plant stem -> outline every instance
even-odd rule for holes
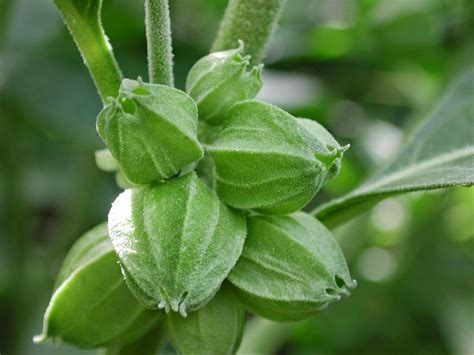
[[[169,10],[168,0],[145,0],[145,18],[148,60],[149,82],[154,83],[161,84],[170,86],[174,86],[173,71],[173,59],[171,39],[171,30]]]
[[[241,345],[236,355],[259,355],[272,354],[276,353],[279,347],[284,344],[288,337],[288,334],[294,326],[294,323],[278,323],[257,317],[252,320],[247,324]]]
[[[73,38],[94,81],[101,99],[105,104],[107,97],[116,97],[122,80],[122,75],[102,26],[100,14],[102,2],[101,0],[91,0],[87,1],[77,0],[55,0],[56,5],[60,11],[64,21]]]
[[[283,7],[286,0],[229,0],[228,4],[216,38],[213,44],[211,51],[220,51],[238,47],[238,39],[242,40],[245,45],[245,50],[246,54],[251,55],[251,64],[258,64],[263,58],[268,43],[275,29]]]

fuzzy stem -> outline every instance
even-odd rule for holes
[[[104,104],[108,97],[116,97],[122,80],[122,75],[102,26],[100,13],[101,13],[102,0],[55,0],[56,5],[61,13],[62,17],[78,48],[97,88],[99,94]]]
[[[145,18],[148,62],[149,80],[152,83],[162,84],[170,86],[174,86],[173,71],[173,59],[171,39],[171,30],[169,10],[168,0],[145,0]]]
[[[286,0],[230,0],[227,7],[216,38],[213,44],[211,51],[220,51],[238,47],[238,39],[242,40],[245,45],[245,53],[251,56],[251,64],[258,64],[262,59],[265,53],[266,48],[275,29],[283,7]]]

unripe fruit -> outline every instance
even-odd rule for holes
[[[73,344],[79,347],[90,348],[120,344],[126,344],[137,339],[156,325],[162,316],[161,312],[151,311],[142,306],[135,298],[128,288],[123,277],[114,251],[107,234],[107,226],[103,224],[93,229],[87,233],[76,242],[68,254],[61,269],[56,282],[56,288],[45,314],[44,321],[43,334],[34,338],[36,342],[41,342],[51,338]]]
[[[97,130],[120,167],[127,180],[136,185],[148,184],[153,181],[167,179],[177,174],[186,166],[199,159],[203,156],[203,150],[197,138],[197,123],[198,117],[196,105],[190,96],[184,92],[164,85],[150,84],[139,81],[124,79],[117,98],[110,101],[97,116]]]
[[[239,48],[225,51],[212,53],[200,59],[191,69],[187,77],[186,90],[196,102],[199,112],[199,119],[211,125],[219,125],[221,122],[227,109],[235,103],[244,100],[254,98],[262,86],[261,75],[262,65],[256,66],[248,70],[250,56],[242,56],[244,48],[241,41]]]
[[[110,211],[108,223],[110,236],[130,288],[141,302],[149,308],[163,308],[168,312],[172,310],[186,316],[188,312],[198,309],[210,300],[235,264],[242,250],[246,233],[245,220],[240,212],[231,210],[219,201],[216,195],[195,174],[193,173],[162,183],[155,183],[139,188],[125,191],[115,200]]]
[[[312,216],[299,212],[288,216],[254,216],[247,218],[248,234],[243,253],[228,278],[232,284],[240,301],[251,311],[263,317],[277,321],[297,321],[312,316],[332,302],[339,300],[342,294],[349,294],[348,289],[355,286],[355,282],[351,279],[345,259],[336,241],[328,230]]]
[[[220,197],[225,203],[233,207],[243,209],[254,209],[264,213],[283,214],[294,212],[306,205],[329,178],[337,173],[343,153],[347,148],[339,145],[326,130],[316,123],[301,119],[297,119],[286,112],[272,105],[254,100],[238,102],[227,111],[224,126],[218,137],[207,149],[214,160],[216,169],[217,190]]]

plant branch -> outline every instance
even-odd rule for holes
[[[286,0],[230,0],[227,7],[216,38],[213,44],[211,52],[226,50],[238,47],[238,39],[242,40],[245,45],[245,53],[252,56],[251,63],[255,65],[261,61],[265,53],[268,44],[275,29],[283,7]]]
[[[148,62],[149,80],[152,83],[162,84],[170,86],[174,86],[173,71],[173,59],[171,39],[171,30],[169,10],[168,0],[145,0],[145,18]]]
[[[122,75],[102,26],[100,13],[101,13],[102,0],[55,0],[56,5],[61,13],[64,21],[75,42],[94,81],[101,99],[105,104],[107,97],[116,97],[122,80]]]

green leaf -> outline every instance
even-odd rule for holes
[[[340,299],[342,294],[349,294],[348,289],[356,284],[351,278],[343,255],[336,241],[331,234],[321,223],[311,216],[302,212],[285,216],[252,216],[247,218],[248,236],[240,259],[228,277],[233,286],[240,301],[251,311],[263,317],[277,321],[291,321],[300,320],[314,315],[332,302]]]
[[[168,314],[168,328],[172,343],[179,354],[187,355],[198,354],[214,355],[235,354],[241,342],[245,319],[245,310],[235,297],[231,288],[228,284],[224,283],[219,291],[210,302],[196,312],[191,313],[186,319],[175,313]]]
[[[55,0],[56,5],[60,11],[66,25],[79,49],[95,83],[104,104],[108,97],[116,97],[122,79],[122,75],[112,51],[112,48],[103,29],[101,21],[101,14],[102,0]]]
[[[262,85],[261,76],[262,65],[255,66],[248,70],[249,62],[250,58],[248,56],[242,57],[244,46],[243,41],[238,48],[220,52],[212,53],[200,59],[191,69],[188,74],[186,84],[186,90],[196,102],[199,112],[199,119],[211,125],[217,125],[221,123],[228,108],[238,101],[255,98]]]
[[[151,308],[163,308],[168,312],[172,310],[184,316],[190,311],[198,309],[210,300],[235,264],[242,250],[246,234],[245,220],[239,212],[233,211],[221,203],[217,197],[195,174],[193,173],[160,184],[156,183],[144,187],[123,192],[114,202],[109,214],[109,232],[130,287],[143,304]]]
[[[94,228],[78,240],[70,250],[58,275],[54,293],[45,314],[42,335],[35,337],[35,342],[41,342],[50,338],[57,339],[85,348],[91,348],[114,344],[124,344],[134,341],[157,324],[162,316],[160,312],[148,310],[139,304],[128,288],[119,267],[115,253],[108,237],[106,223]]]
[[[429,190],[457,186],[473,186],[474,180],[474,69],[471,69],[450,87],[447,92],[433,111],[417,128],[408,138],[400,151],[387,166],[358,188],[344,197],[334,200],[322,205],[313,212],[315,216],[327,225],[332,226],[339,224],[368,209],[375,203],[389,196],[408,192]]]
[[[166,86],[125,79],[122,83],[118,97],[105,106],[97,118],[97,129],[100,135],[107,145],[126,178],[131,184],[142,185],[155,181],[169,178],[177,174],[187,165],[203,157],[203,149],[197,139],[197,108],[191,97],[182,91]]]
[[[217,192],[222,200],[232,207],[244,209],[255,209],[264,213],[281,214],[295,212],[308,203],[326,181],[337,173],[345,147],[340,147],[328,132],[317,123],[303,119],[297,119],[275,106],[255,100],[247,100],[235,104],[226,113],[224,127],[217,138],[211,145],[207,146],[207,150],[214,160],[216,169]]]

